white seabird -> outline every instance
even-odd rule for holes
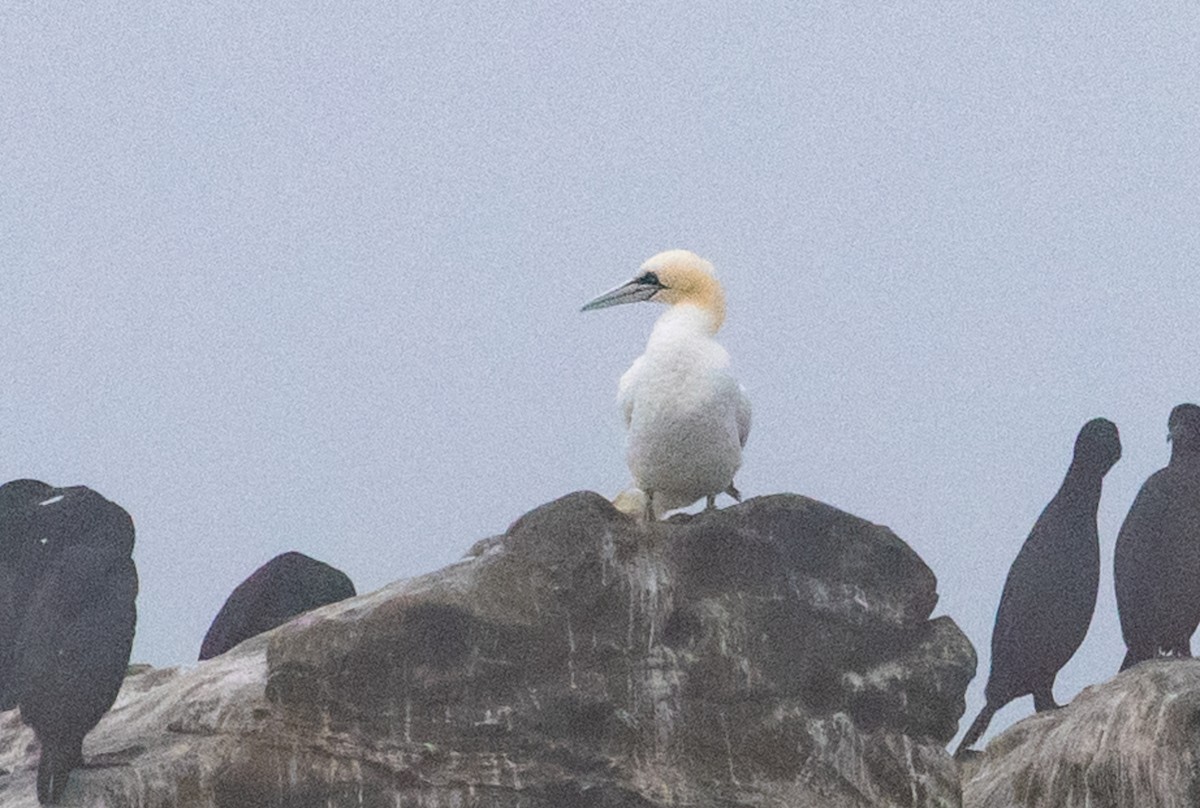
[[[688,250],[669,250],[646,260],[636,278],[605,293],[583,306],[584,311],[640,301],[663,302],[671,307],[657,320],[643,353],[621,377],[617,396],[627,428],[627,461],[637,487],[645,493],[645,515],[650,519],[707,497],[707,510],[715,507],[716,494],[724,492],[741,501],[733,482],[750,429],[751,407],[743,389],[728,372],[729,354],[713,339],[725,317],[724,293],[710,263]]]

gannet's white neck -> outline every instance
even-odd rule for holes
[[[721,324],[721,312],[689,301],[672,304],[656,321],[651,334],[652,342],[657,337],[661,339],[668,336],[701,336],[709,338],[716,334]]]

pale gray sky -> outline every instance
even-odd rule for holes
[[[1008,565],[1065,471],[1076,431],[1089,417],[1108,416],[1120,426],[1125,455],[1106,481],[1100,521],[1104,564],[1100,603],[1085,645],[1059,678],[1059,701],[1116,671],[1123,654],[1110,577],[1114,535],[1141,481],[1167,460],[1166,417],[1174,403],[1200,399],[1200,10],[1193,4],[1000,8],[995,4],[831,5],[799,9],[793,4],[488,4],[204,3],[185,9],[105,2],[8,5],[0,10],[0,363],[0,477],[91,485],[132,512],[142,586],[134,659],[161,665],[193,661],[206,627],[231,589],[269,556],[295,548],[344,569],[362,592],[444,565],[533,506],[582,487],[613,494],[628,480],[614,399],[617,377],[640,351],[658,310],[648,304],[580,315],[578,307],[664,248],[688,247],[713,261],[728,290],[729,316],[721,337],[755,405],[755,423],[738,484],[745,495],[801,492],[894,528],[938,573],[942,602],[981,651],[966,720],[981,706],[991,624]],[[992,733],[1033,710],[1025,698],[998,715]]]

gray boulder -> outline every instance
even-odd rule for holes
[[[85,757],[111,766],[76,772],[66,795],[70,804],[119,806],[456,806],[617,808],[621,806],[959,806],[959,771],[943,749],[955,732],[976,660],[970,644],[949,618],[929,619],[937,599],[935,577],[911,549],[888,530],[799,495],[763,497],[726,510],[642,527],[593,493],[576,493],[536,509],[450,567],[308,613],[191,669],[153,670],[130,676],[114,708],[87,738]],[[0,804],[33,806],[28,733],[7,713],[0,728]]]
[[[963,792],[965,808],[1194,808],[1200,804],[1200,660],[1169,659],[1144,662],[1101,684],[1084,689],[1067,707],[1037,714],[1018,723],[994,739],[982,753],[964,766]]]

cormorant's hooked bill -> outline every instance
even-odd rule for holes
[[[593,310],[628,303],[640,302],[648,300],[659,291],[665,287],[654,272],[647,272],[630,281],[606,292],[584,305],[580,311]]]

